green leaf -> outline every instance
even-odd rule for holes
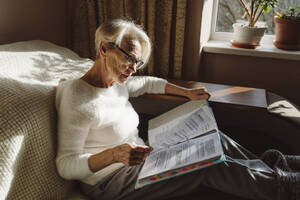
[[[264,12],[268,12],[269,13],[272,7],[273,9],[278,2],[278,0],[256,0],[255,4],[261,6],[259,7],[263,8]]]
[[[271,6],[268,6],[264,8],[264,11],[268,13],[270,12],[271,8]]]
[[[294,8],[290,8],[289,11],[290,16],[294,16],[295,14],[295,9]]]

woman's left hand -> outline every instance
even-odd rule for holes
[[[168,94],[173,94],[183,96],[188,98],[191,100],[199,100],[208,99],[210,98],[210,94],[207,91],[205,87],[193,88],[187,88],[176,85],[168,82],[166,85],[165,89],[165,93]]]
[[[191,100],[197,100],[208,99],[210,98],[210,94],[207,92],[205,88],[193,88],[191,89],[186,89],[186,94],[185,96]]]

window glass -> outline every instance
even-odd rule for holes
[[[233,32],[232,24],[236,23],[237,22],[247,21],[247,17],[244,13],[243,9],[239,1],[240,0],[219,0],[218,2],[217,13],[217,19],[215,31],[218,32]],[[295,7],[295,6],[300,4],[299,0],[279,0],[279,1],[275,9],[270,9],[272,10],[268,13],[263,13],[259,19],[259,21],[261,21],[267,24],[268,28],[267,32],[265,33],[268,34],[273,35],[274,33],[274,24],[273,17],[275,16],[275,12],[285,12],[291,7]],[[250,2],[250,0],[246,1],[244,2]]]

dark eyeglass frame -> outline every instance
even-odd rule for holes
[[[138,60],[134,57],[128,53],[123,49],[116,44],[112,42],[109,42],[109,44],[115,47],[121,51],[126,57],[126,58],[129,62],[130,60],[134,61],[134,62],[136,65],[136,69],[140,69],[141,67],[144,63],[142,60]]]

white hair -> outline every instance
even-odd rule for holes
[[[101,42],[103,42],[107,43],[112,42],[120,46],[121,43],[125,35],[130,35],[131,39],[135,39],[139,41],[142,47],[142,59],[144,63],[143,67],[149,60],[151,53],[151,43],[150,39],[143,29],[138,25],[133,22],[124,20],[122,19],[117,19],[104,23],[98,27],[95,33],[95,41],[96,57],[100,56],[99,53],[99,47]]]

